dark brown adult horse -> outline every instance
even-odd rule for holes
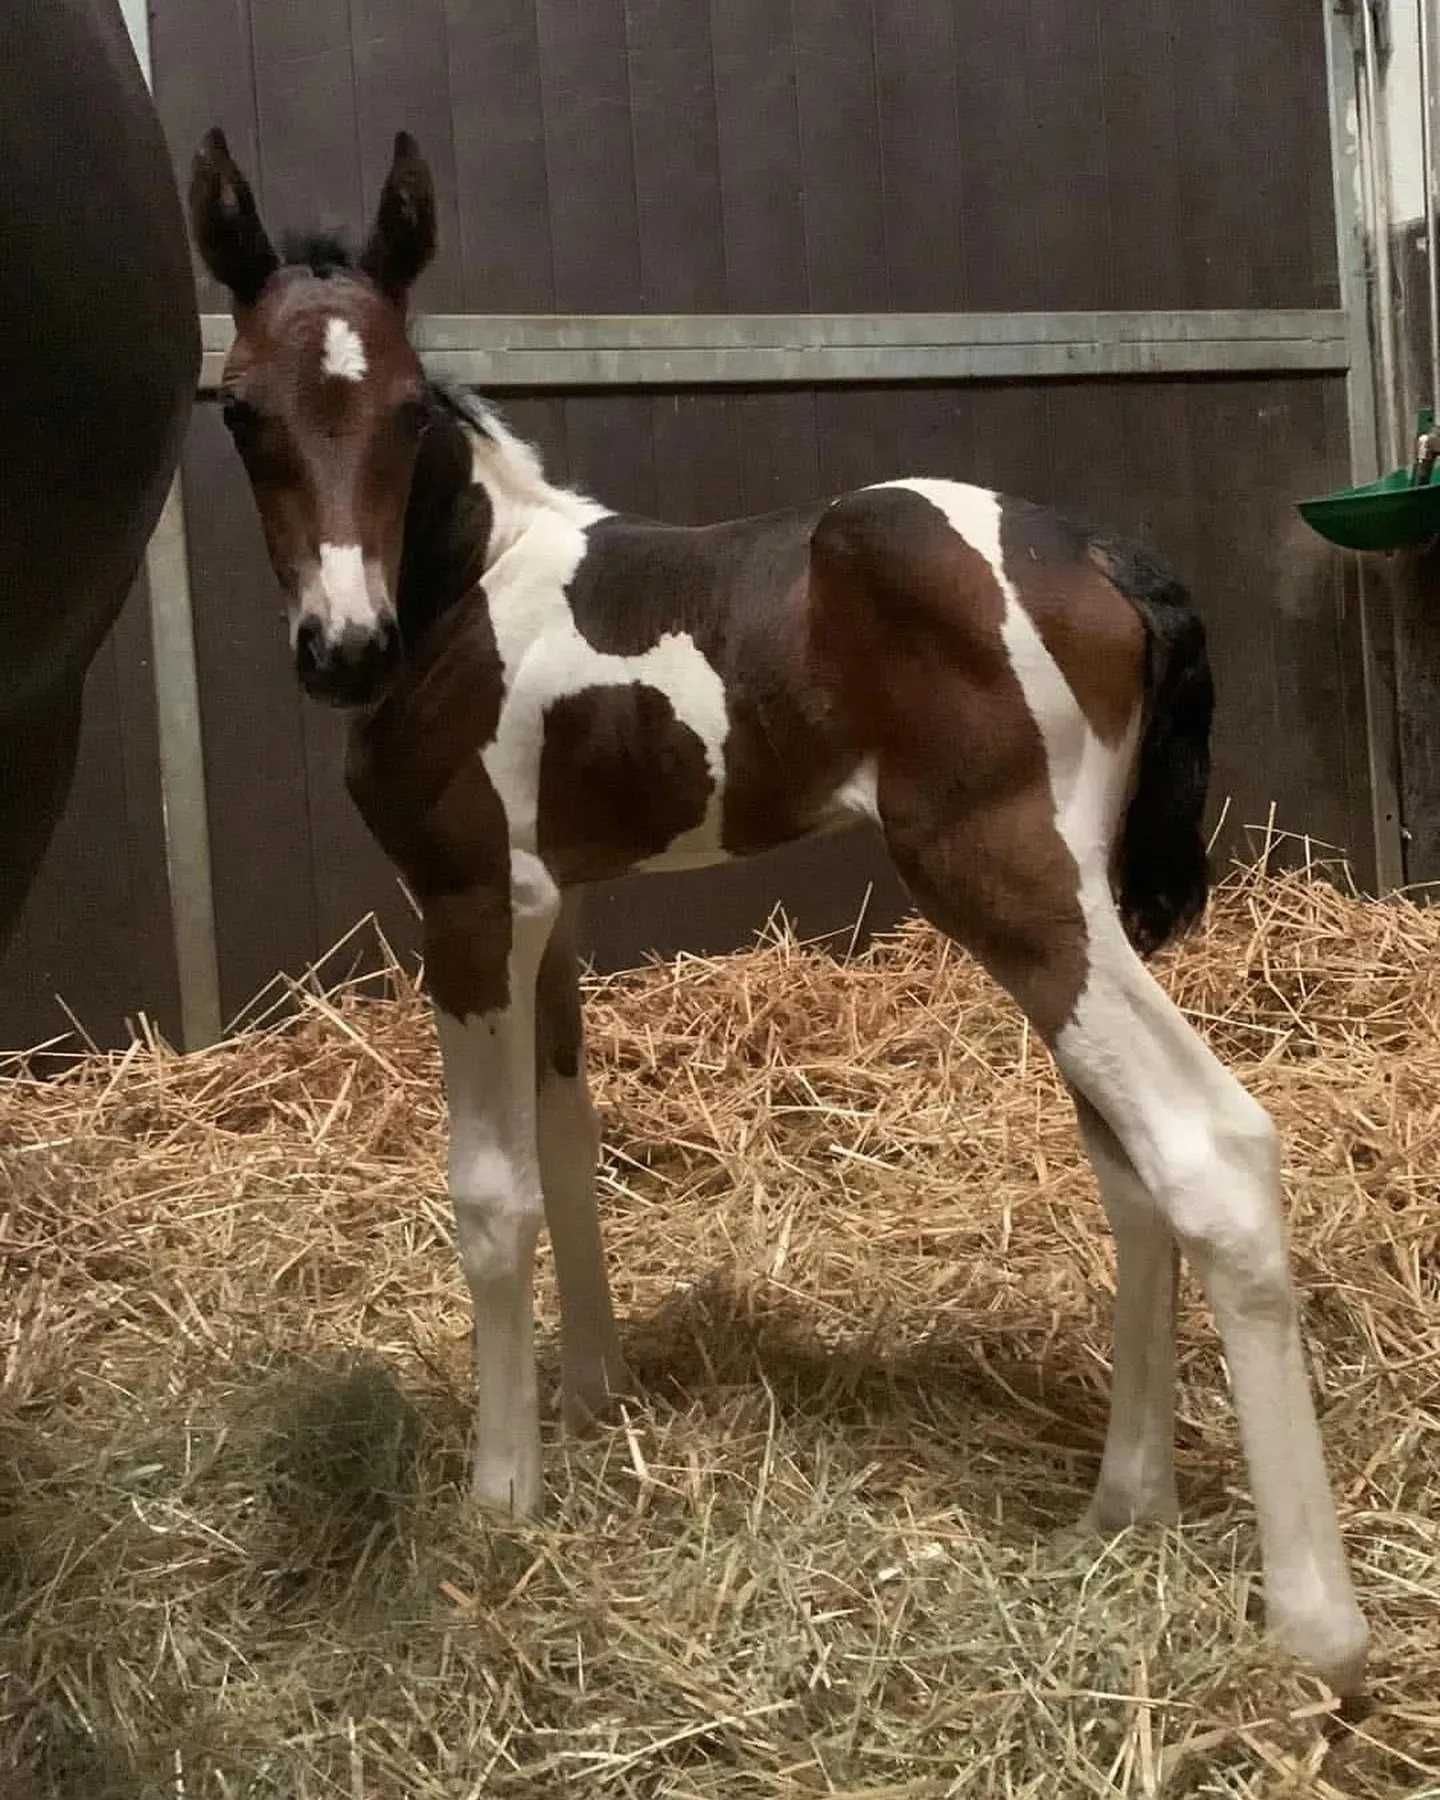
[[[84,676],[134,577],[173,471],[199,367],[198,325],[184,229],[164,141],[115,0],[7,0],[0,8],[0,62],[7,90],[0,108],[0,400],[5,418],[0,473],[0,952],[7,942],[68,793],[78,740]]]

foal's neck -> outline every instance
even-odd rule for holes
[[[480,584],[488,570],[519,545],[536,526],[555,519],[582,530],[609,510],[578,493],[554,485],[546,479],[538,451],[514,435],[493,408],[466,392],[436,388],[436,416],[422,442],[408,502],[399,586],[398,615],[407,646],[412,649],[435,621]]]
[[[424,434],[417,458],[407,505],[397,596],[397,617],[407,650],[413,652],[430,627],[480,583],[488,562],[493,520],[487,491],[474,482],[470,438],[458,419],[442,410]]]
[[[500,415],[483,401],[471,397],[465,402],[464,423],[471,442],[474,480],[486,490],[491,512],[490,542],[484,565],[488,568],[514,548],[537,523],[558,518],[582,529],[607,514],[609,510],[579,493],[554,485],[547,479],[536,447],[515,436]]]

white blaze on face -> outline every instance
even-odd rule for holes
[[[368,365],[363,342],[357,331],[343,318],[332,316],[326,321],[322,368],[326,376],[356,382],[360,381],[366,373]]]
[[[320,544],[318,561],[310,566],[302,581],[292,629],[307,619],[319,621],[329,642],[337,642],[348,628],[369,633],[390,610],[383,573],[378,563],[365,560],[359,544]]]

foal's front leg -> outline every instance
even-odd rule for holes
[[[560,905],[555,885],[539,860],[523,852],[512,852],[508,906],[498,894],[446,898],[426,908],[426,945],[450,1116],[449,1180],[459,1249],[474,1308],[477,1400],[473,1487],[478,1502],[514,1517],[537,1511],[542,1495],[537,1387],[533,1337],[533,1260],[543,1209],[535,1101],[535,1006],[538,969]]]

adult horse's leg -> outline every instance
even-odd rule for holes
[[[2,950],[68,793],[85,671],[131,585],[174,469],[199,367],[199,339],[186,238],[164,141],[115,0],[10,0],[0,11],[0,64],[8,76],[0,132],[0,387],[5,409],[0,475],[0,946]]]
[[[630,1391],[630,1379],[616,1329],[595,1197],[595,1170],[600,1137],[585,1075],[583,1023],[572,929],[572,905],[567,901],[547,946],[538,977],[537,1046],[538,1131],[545,1212],[554,1256],[562,1326],[562,1399],[567,1422],[578,1428],[605,1413],[615,1398]]]
[[[476,1411],[473,1487],[477,1501],[508,1516],[526,1516],[538,1510],[542,1494],[537,1383],[533,1339],[533,1260],[544,1208],[536,1118],[536,988],[541,961],[560,908],[558,890],[538,858],[513,851],[508,895],[491,891],[425,902],[425,943],[450,1115],[449,1177],[459,1252],[474,1306]]]

